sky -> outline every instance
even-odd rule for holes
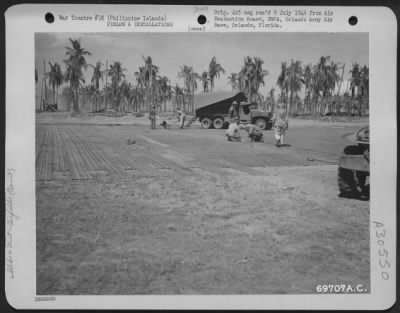
[[[105,66],[107,59],[109,64],[115,61],[120,61],[126,70],[125,74],[128,81],[135,84],[134,73],[138,68],[144,64],[143,57],[151,56],[155,65],[159,66],[159,75],[167,76],[173,86],[177,83],[183,87],[183,79],[178,77],[178,72],[183,65],[193,66],[194,70],[200,74],[207,69],[213,55],[227,72],[215,80],[215,90],[232,90],[226,79],[230,74],[239,72],[244,62],[244,56],[261,57],[264,62],[263,69],[267,70],[268,74],[265,78],[265,86],[260,87],[260,92],[266,95],[271,88],[279,89],[276,82],[280,72],[281,62],[285,61],[289,64],[291,60],[299,60],[302,64],[317,63],[321,56],[330,56],[334,62],[345,63],[344,81],[341,92],[345,91],[346,81],[350,76],[349,72],[353,63],[369,66],[368,33],[328,33],[323,33],[35,33],[35,65],[39,73],[39,82],[43,72],[43,60],[45,60],[47,72],[49,69],[48,62],[58,62],[64,71],[65,47],[70,45],[68,38],[81,39],[81,46],[93,54],[86,57],[87,63],[94,65],[100,59]],[[89,67],[84,75],[87,83],[89,83],[93,72],[93,68]],[[35,88],[40,91],[40,82]],[[202,90],[199,82],[198,93]]]

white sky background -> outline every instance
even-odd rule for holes
[[[270,73],[264,78],[265,86],[260,88],[260,92],[266,95],[271,88],[276,88],[276,95],[280,92],[276,82],[280,72],[281,62],[286,61],[289,65],[291,59],[301,61],[303,65],[309,63],[316,64],[321,56],[331,56],[331,60],[346,64],[342,89],[341,93],[345,92],[350,70],[354,62],[368,66],[368,33],[363,33],[37,33],[35,39],[35,65],[39,73],[39,81],[36,87],[36,95],[40,94],[40,84],[43,71],[43,58],[46,62],[46,70],[49,70],[48,62],[58,62],[64,72],[65,46],[71,46],[68,38],[81,39],[81,46],[93,54],[86,57],[87,62],[94,65],[100,59],[105,66],[107,59],[109,64],[114,61],[120,61],[126,70],[125,74],[128,81],[135,85],[134,72],[144,64],[142,56],[151,56],[155,65],[159,66],[159,75],[167,76],[173,86],[177,83],[182,87],[184,79],[178,78],[177,74],[183,65],[193,66],[194,70],[200,74],[207,69],[213,55],[226,71],[220,78],[215,80],[215,90],[232,90],[226,79],[230,74],[239,72],[243,64],[244,56],[261,57],[264,62],[263,68]],[[89,66],[84,75],[87,84],[89,84],[93,71]],[[197,93],[203,90],[199,81]]]

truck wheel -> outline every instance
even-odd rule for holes
[[[214,128],[217,129],[222,129],[225,123],[223,118],[218,117],[214,119],[213,124]]]
[[[366,184],[369,174],[368,172],[358,171],[350,169],[339,167],[338,172],[338,185],[341,197],[354,198],[369,200],[369,184]],[[343,155],[364,155],[366,148],[362,146],[358,145],[352,145],[344,148]]]
[[[257,118],[259,119],[256,119],[254,124],[259,128],[262,130],[265,130],[267,125],[266,120],[262,118]]]
[[[211,119],[210,119],[206,117],[201,120],[201,124],[202,128],[207,129],[209,129],[211,127],[212,123]]]
[[[348,169],[340,168],[339,166],[338,173],[338,185],[341,197],[351,198],[355,198],[359,197],[360,194],[357,188],[357,183],[354,177],[354,173],[352,170]]]

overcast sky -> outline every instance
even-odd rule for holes
[[[279,74],[282,61],[299,60],[304,64],[310,63],[315,64],[321,56],[330,56],[334,62],[346,63],[344,79],[348,78],[352,63],[356,62],[362,65],[368,65],[368,33],[361,33],[223,33],[126,33],[37,33],[35,39],[35,64],[41,78],[43,71],[43,59],[46,59],[46,70],[50,69],[47,62],[59,62],[64,71],[65,46],[71,46],[67,38],[81,39],[81,46],[93,54],[86,57],[87,63],[94,64],[100,59],[104,65],[106,60],[110,63],[114,61],[120,61],[127,70],[125,74],[128,80],[135,85],[134,73],[144,62],[141,56],[151,56],[155,65],[159,66],[159,74],[168,77],[173,85],[177,83],[182,87],[183,79],[177,77],[180,67],[184,65],[193,66],[194,70],[200,74],[207,69],[213,55],[227,72],[215,81],[215,90],[231,90],[226,78],[231,74],[239,72],[245,56],[260,57],[264,60],[264,68],[270,73],[265,78],[265,85],[260,91],[265,95],[273,86],[278,91],[276,81]],[[93,70],[89,67],[85,74],[86,82],[90,82]],[[199,92],[203,88],[199,82]],[[342,90],[346,89],[344,84]]]

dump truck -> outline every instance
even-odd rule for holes
[[[195,96],[194,101],[196,107],[195,116],[200,121],[202,128],[208,129],[213,128],[220,129],[228,126],[230,121],[229,116],[229,108],[235,100],[239,105],[239,111],[240,123],[245,124],[256,124],[260,129],[265,130],[272,128],[272,112],[261,111],[257,109],[251,104],[247,102],[247,99],[243,92],[215,92],[213,93],[206,93]]]
[[[369,126],[360,129],[356,132],[344,137],[353,144],[345,147],[339,159],[338,176],[338,185],[340,193],[340,196],[348,198],[369,199],[369,195],[370,157],[369,130]]]

